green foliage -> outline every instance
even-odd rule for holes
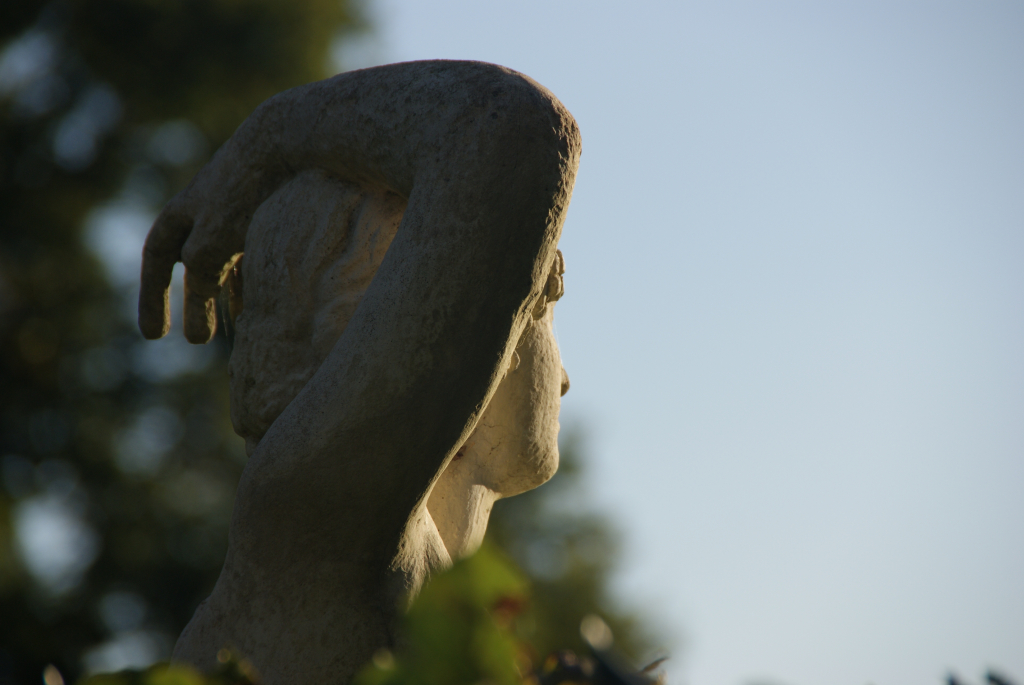
[[[475,555],[459,561],[450,569],[432,577],[412,605],[401,626],[398,648],[393,652],[380,650],[357,677],[353,685],[469,685],[486,682],[496,685],[660,685],[660,680],[625,665],[617,653],[602,645],[581,643],[581,655],[566,649],[539,655],[535,648],[538,619],[557,615],[557,607],[547,607],[531,598],[531,583],[508,557],[488,542]],[[545,626],[553,639],[569,640],[568,634],[552,632],[558,625]],[[587,622],[598,624],[604,632],[609,628],[592,614]]]
[[[187,665],[160,663],[143,670],[124,670],[119,672],[94,675],[79,681],[77,685],[253,685],[259,681],[255,672],[248,662],[224,648],[218,655],[219,667],[215,673],[207,675],[200,673]]]
[[[212,678],[207,678],[190,668],[183,666],[173,666],[162,664],[140,672],[130,671],[97,675],[80,681],[81,685],[213,685],[218,682]]]
[[[515,628],[516,618],[528,601],[528,585],[522,574],[493,547],[485,545],[476,554],[455,564],[453,568],[430,579],[403,620],[400,648],[394,653],[381,651],[356,678],[355,685],[449,685],[491,682],[497,685],[518,685],[530,671],[530,662]]]

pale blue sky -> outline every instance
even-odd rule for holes
[[[630,601],[652,609],[678,632],[670,682],[712,685],[770,682],[797,685],[936,685],[950,667],[973,681],[990,665],[1024,679],[1024,6],[1020,3],[617,3],[520,0],[516,2],[377,0],[371,8],[379,33],[356,57],[373,62],[431,58],[480,59],[518,68],[551,89],[574,113],[583,131],[583,157],[564,238],[567,292],[555,315],[564,361],[573,382],[563,414],[591,425],[593,500],[620,522],[629,540],[618,588]]]

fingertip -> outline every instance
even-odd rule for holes
[[[139,329],[146,339],[158,339],[166,335],[171,328],[170,303],[170,284],[174,265],[180,258],[181,246],[191,230],[191,220],[186,216],[178,216],[169,205],[160,214],[148,234],[144,245],[139,300]]]
[[[169,332],[171,323],[169,307],[169,292],[165,291],[163,299],[159,305],[155,306],[146,298],[140,297],[138,321],[139,328],[143,336],[147,339],[153,340],[161,338]]]
[[[144,261],[139,294],[138,315],[139,328],[145,338],[150,339],[158,339],[169,333],[171,322],[169,301],[170,299],[170,277],[173,264],[161,264],[158,260],[150,259]]]
[[[194,344],[204,344],[209,342],[214,336],[216,329],[216,319],[215,300],[211,298],[206,298],[193,291],[189,291],[186,278],[186,287],[184,307],[184,333],[187,340]]]

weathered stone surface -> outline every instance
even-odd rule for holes
[[[568,386],[551,328],[554,301],[562,295],[562,257],[555,249],[572,190],[581,147],[573,117],[549,92],[523,75],[492,64],[438,61],[401,64],[349,73],[282,93],[261,105],[184,191],[166,206],[146,240],[139,326],[151,338],[169,331],[166,291],[174,261],[186,263],[185,334],[195,343],[213,335],[213,299],[243,254],[234,351],[230,362],[232,419],[251,456],[239,485],[224,569],[216,586],[177,642],[175,658],[210,670],[219,648],[230,645],[250,657],[268,684],[314,681],[346,682],[377,648],[393,643],[392,627],[401,600],[417,590],[426,573],[479,546],[493,501],[542,484],[557,469],[558,398]]]

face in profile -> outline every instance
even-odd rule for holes
[[[519,340],[510,365],[472,433],[436,480],[428,501],[428,509],[446,549],[452,558],[464,556],[476,550],[482,542],[492,505],[498,499],[522,493],[546,482],[557,470],[559,458],[557,438],[559,429],[558,416],[561,396],[568,390],[569,382],[562,365],[552,327],[554,303],[562,294],[562,258],[559,252],[546,290]]]
[[[235,343],[230,362],[232,420],[250,455],[266,431],[318,369],[344,331],[398,229],[405,206],[401,198],[388,192],[363,189],[315,171],[304,171],[266,200],[252,218],[241,268],[243,294],[240,312],[235,321]],[[451,556],[461,556],[480,544],[492,501],[533,489],[550,478],[558,467],[558,417],[560,398],[569,387],[552,329],[554,303],[562,295],[563,260],[558,252],[544,292],[518,342],[510,364],[474,430],[436,480],[427,507]]]
[[[500,497],[512,496],[534,488],[547,481],[557,469],[560,397],[568,390],[568,378],[563,368],[553,330],[554,304],[562,295],[563,260],[560,251],[552,268],[544,295],[533,311],[533,317],[520,337],[512,361],[472,434],[446,470],[444,475],[450,478],[460,469],[473,469],[473,481],[492,490]]]

